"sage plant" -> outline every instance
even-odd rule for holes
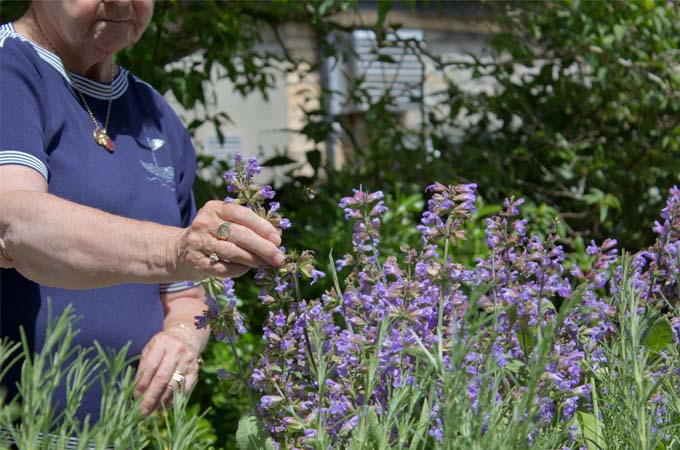
[[[425,190],[432,194],[419,225],[421,244],[417,249],[402,245],[400,256],[383,257],[380,249],[381,225],[387,209],[383,193],[358,190],[338,203],[353,226],[352,253],[339,257],[330,268],[335,287],[314,300],[301,298],[300,283],[315,283],[321,276],[310,250],[287,252],[286,262],[279,268],[260,269],[254,278],[260,289],[259,300],[270,310],[263,326],[264,350],[246,375],[256,413],[279,448],[493,448],[546,448],[577,449],[594,440],[583,420],[590,417],[596,424],[605,417],[598,408],[608,400],[595,379],[610,363],[612,343],[619,339],[624,319],[633,314],[641,316],[676,301],[680,223],[680,190],[671,188],[668,203],[654,229],[658,236],[655,244],[623,261],[613,239],[588,245],[589,267],[569,266],[558,237],[550,233],[545,239],[527,233],[527,221],[519,216],[522,199],[508,198],[499,213],[486,220],[486,242],[490,253],[469,267],[455,261],[456,244],[465,239],[466,223],[476,214],[476,185],[449,186],[435,183]],[[259,171],[256,161],[237,158],[234,169],[227,174],[231,201],[246,205],[281,229],[291,225],[279,215],[272,188],[257,186],[252,179]],[[208,280],[208,309],[197,323],[211,326],[217,338],[232,342],[236,334],[244,330],[233,293],[233,281]],[[658,426],[644,428],[650,438],[645,442],[668,443],[671,435],[662,431],[670,410],[658,389],[652,390],[654,401],[640,406],[645,414],[653,414]],[[669,307],[663,313],[677,343],[680,322]],[[657,375],[670,373],[676,362],[661,358],[664,362],[654,365]],[[637,306],[629,309],[631,291]]]

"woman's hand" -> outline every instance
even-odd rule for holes
[[[198,280],[210,275],[221,277],[239,277],[251,268],[262,267],[269,265],[278,266],[282,264],[284,256],[278,247],[281,242],[280,233],[275,227],[246,207],[220,201],[209,201],[199,212],[190,226],[181,230],[169,243],[168,264],[173,270],[176,280]],[[219,238],[217,234],[218,228],[225,222],[229,223],[230,232],[227,239]],[[210,259],[213,252],[220,260]]]
[[[180,327],[176,326],[157,333],[147,344],[142,353],[136,376],[135,398],[142,397],[141,408],[143,414],[147,415],[162,406],[169,407],[172,403],[175,386],[188,394],[197,379],[199,370],[199,355],[196,348],[187,336],[188,332]],[[184,377],[184,381],[177,381],[173,376],[179,378]]]
[[[204,313],[206,293],[202,287],[198,286],[178,292],[161,292],[160,297],[164,312],[164,330],[156,334],[147,344],[143,350],[137,372],[135,393],[136,397],[142,396],[141,409],[144,414],[148,414],[162,405],[171,406],[174,388],[182,386],[184,392],[188,393],[197,380],[200,355],[208,341],[210,332],[209,328],[197,329],[194,322],[196,317]]]

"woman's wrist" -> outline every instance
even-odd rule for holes
[[[185,336],[184,341],[191,350],[196,354],[199,359],[199,363],[202,362],[200,355],[202,352],[202,345],[200,345],[200,340],[198,336],[197,337],[198,330],[182,322],[180,322],[173,325],[168,329],[180,331],[183,336]]]

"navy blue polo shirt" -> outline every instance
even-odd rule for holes
[[[196,213],[191,190],[195,175],[195,151],[184,126],[159,93],[121,67],[112,84],[100,83],[72,73],[68,76],[60,59],[53,53],[30,42],[17,33],[11,24],[0,25],[0,165],[22,165],[37,171],[47,180],[49,193],[71,201],[123,217],[181,227],[188,226]],[[36,350],[42,347],[49,318],[47,304],[51,301],[51,314],[56,317],[71,303],[81,320],[76,324],[80,331],[74,341],[74,345],[91,346],[95,340],[105,347],[118,349],[131,341],[130,356],[138,355],[152,336],[161,330],[164,316],[159,293],[184,289],[189,286],[182,282],[171,284],[126,284],[97,289],[71,290],[42,286],[24,277],[16,271],[3,269],[0,275],[0,334],[19,340],[19,325],[25,328],[31,346]],[[106,115],[110,92],[113,99],[107,132],[115,144],[115,151],[110,153],[96,143],[92,136],[94,125],[72,84],[83,93],[95,117],[102,123]],[[96,382],[84,401],[79,417],[90,414],[95,421],[99,415],[100,386]],[[13,387],[18,375],[18,369],[2,381],[5,386]],[[63,389],[56,397],[57,403],[64,398]]]

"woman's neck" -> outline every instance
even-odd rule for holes
[[[48,20],[41,17],[39,12],[34,10],[33,4],[28,12],[14,23],[15,30],[30,41],[50,51],[58,56],[67,70],[100,82],[109,83],[118,71],[113,59],[113,55],[89,55],[87,49],[71,48],[51,26]]]

